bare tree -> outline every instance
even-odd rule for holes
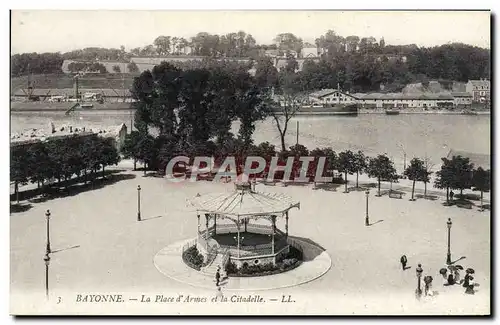
[[[278,102],[271,111],[270,114],[273,118],[276,123],[277,128],[280,135],[281,145],[281,150],[286,151],[285,137],[288,129],[289,122],[296,114],[305,103],[306,97],[301,94],[292,92],[288,93],[288,92],[281,95],[277,96]]]

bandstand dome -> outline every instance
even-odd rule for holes
[[[271,263],[275,264],[278,259],[289,253],[290,247],[288,240],[288,230],[289,210],[295,207],[300,209],[300,203],[283,194],[258,192],[252,189],[252,184],[248,182],[240,182],[235,184],[235,190],[227,193],[210,193],[202,195],[198,195],[190,201],[191,205],[197,209],[198,231],[196,245],[207,262],[206,270],[214,265],[227,265],[228,261],[234,262],[237,266],[241,267],[246,263]],[[276,225],[276,217],[285,217],[285,232],[281,231]],[[201,215],[205,216],[205,229],[201,230],[200,219]],[[269,225],[262,224],[263,220]],[[218,223],[218,218],[223,223]]]
[[[224,193],[210,193],[197,196],[191,200],[191,204],[199,211],[197,212],[230,216],[238,216],[243,217],[247,216],[272,215],[282,215],[292,208],[296,207],[300,209],[300,202],[296,201],[289,197],[283,194],[258,192],[251,189],[251,183],[238,183],[235,191]]]

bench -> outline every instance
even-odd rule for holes
[[[459,202],[461,203],[456,203],[456,206],[462,208],[468,209],[472,209],[472,205],[471,203],[467,203]]]
[[[403,192],[402,194],[402,192],[390,191],[389,193],[389,197],[391,198],[395,198],[402,199]]]

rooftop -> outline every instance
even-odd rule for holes
[[[27,96],[31,93],[32,96],[46,97],[57,96],[75,96],[75,88],[62,88],[42,89],[36,88],[31,90],[25,89],[19,89],[14,92],[13,96]],[[86,93],[92,93],[101,94],[105,97],[131,97],[130,89],[93,89],[79,88],[79,92],[83,95]]]
[[[455,98],[451,94],[447,93],[424,93],[420,94],[402,93],[370,93],[366,94],[357,94],[359,98],[364,100],[369,99],[374,99],[387,100],[391,99],[396,100],[452,100]]]
[[[234,191],[226,193],[210,193],[197,196],[190,202],[199,212],[212,213],[231,216],[242,216],[282,214],[294,207],[299,207],[300,203],[283,194],[257,192],[248,188],[237,187]]]

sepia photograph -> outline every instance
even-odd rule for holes
[[[491,316],[492,288],[491,156],[492,150],[491,42],[492,14],[489,10],[245,10],[20,10],[10,10],[10,123],[9,314],[16,316],[62,315],[221,316]]]

